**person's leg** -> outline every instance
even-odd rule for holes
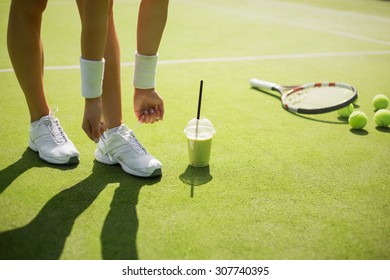
[[[105,59],[105,68],[103,85],[102,104],[103,121],[106,127],[109,129],[122,125],[122,115],[121,92],[121,84],[120,61],[120,48],[114,22],[113,11],[113,3],[111,0],[110,7],[108,25],[108,31],[104,57]]]
[[[50,110],[45,98],[43,83],[43,47],[41,39],[41,26],[42,14],[46,7],[47,0],[33,0],[29,1],[17,0],[12,0],[9,17],[7,37],[8,52],[16,75],[20,85],[24,93],[30,114],[31,122],[38,121],[41,117],[49,114]]]
[[[102,100],[102,110],[103,120],[108,130],[101,136],[95,153],[95,157],[99,162],[110,165],[119,163],[125,172],[136,176],[145,177],[161,176],[161,163],[155,158],[147,152],[137,139],[132,131],[126,125],[122,124],[121,84],[120,75],[120,49],[115,27],[113,13],[113,1],[111,1],[108,22],[108,31],[104,57],[105,59],[105,65]]]
[[[34,151],[38,152],[40,158],[45,161],[56,164],[71,164],[79,162],[79,153],[71,141],[64,132],[58,120],[51,111],[46,101],[44,91],[43,80],[44,64],[43,47],[41,39],[41,26],[42,16],[47,4],[47,0],[33,0],[29,1],[17,0],[12,0],[10,11],[7,37],[7,41],[9,54],[12,64],[20,85],[24,93],[30,114],[31,123],[29,137],[29,147]]]

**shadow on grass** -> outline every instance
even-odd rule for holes
[[[205,167],[193,167],[190,165],[188,165],[184,173],[179,176],[180,180],[191,187],[190,192],[190,198],[194,197],[195,186],[200,186],[205,184],[209,182],[213,179],[212,175],[210,174],[210,170],[209,166]]]
[[[152,185],[160,181],[161,177],[148,179],[135,177],[125,174],[119,166],[105,166],[95,161],[92,174],[77,184],[59,193],[50,199],[31,222],[22,227],[0,233],[0,259],[60,259],[66,240],[69,235],[76,220],[93,202],[108,184],[119,182],[119,186],[116,190],[102,229],[101,236],[102,259],[139,259],[136,244],[136,238],[138,227],[138,220],[136,207],[140,190],[144,185]],[[17,177],[15,173],[24,171],[37,165],[28,166],[25,161],[30,155],[25,153],[21,160],[7,168],[11,175],[7,182],[11,182]],[[2,175],[6,172],[2,170]]]
[[[376,129],[377,131],[385,133],[390,133],[390,127],[383,127],[377,126]]]
[[[344,118],[338,118],[339,121],[331,121],[325,120],[318,118],[323,114],[309,115],[305,115],[292,112],[287,110],[282,107],[285,111],[293,115],[307,120],[319,122],[323,123],[334,124],[345,124],[347,123]],[[279,100],[280,102],[280,97],[279,93],[278,95],[264,90],[256,88],[251,88],[253,89],[260,92],[268,95]]]
[[[69,170],[77,167],[77,164],[69,165],[56,165],[47,163],[40,160],[36,152],[32,151],[31,149],[27,148],[24,152],[19,160],[2,170],[0,170],[0,194],[6,190],[10,186],[14,180],[25,172],[32,168],[52,167],[61,170]]]
[[[363,129],[350,129],[350,132],[356,135],[363,136],[365,136],[369,134],[369,132],[367,130]]]

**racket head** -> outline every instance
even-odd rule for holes
[[[320,83],[312,83],[288,89],[288,87],[284,87],[287,91],[283,93],[281,99],[283,107],[287,110],[298,113],[305,114],[319,114],[334,111],[346,107],[357,99],[358,95],[357,89],[351,85],[339,82],[324,82]]]

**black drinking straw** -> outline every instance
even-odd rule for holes
[[[195,137],[197,138],[198,136],[198,126],[200,117],[201,105],[202,96],[203,86],[203,80],[201,80],[200,83],[199,97],[198,102],[197,116],[196,127]]]
[[[203,84],[203,80],[201,80],[200,83],[199,97],[198,102],[197,119],[199,120],[200,119],[201,103],[202,98]]]

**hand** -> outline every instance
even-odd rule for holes
[[[102,108],[100,96],[99,98],[85,99],[84,117],[82,125],[83,129],[90,139],[97,143],[100,137],[105,130],[105,125],[101,122]]]
[[[163,100],[159,94],[153,89],[142,89],[134,88],[134,95],[133,99],[134,105],[134,112],[136,117],[139,122],[144,123],[148,123],[152,124],[159,121],[159,120],[163,120],[164,114],[164,104]]]

